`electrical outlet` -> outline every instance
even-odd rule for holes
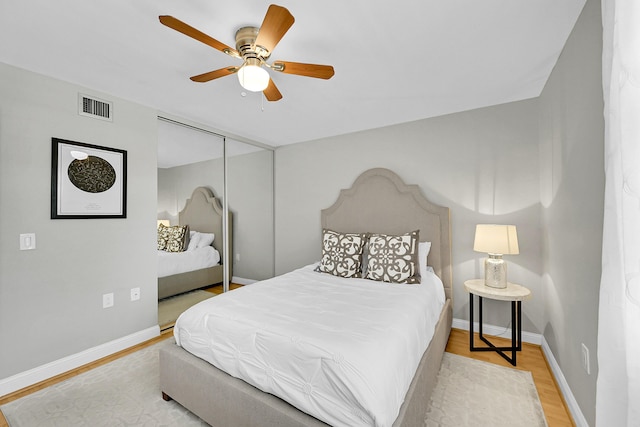
[[[132,288],[130,292],[130,299],[131,301],[135,301],[140,299],[140,288]]]
[[[590,365],[589,354],[589,350],[583,342],[581,345],[581,350],[582,366],[587,373],[589,376],[590,374]]]
[[[238,253],[236,253],[236,262],[240,262],[240,254]]]
[[[106,308],[113,307],[114,303],[114,294],[112,293],[106,293],[108,294],[103,294],[103,308]]]

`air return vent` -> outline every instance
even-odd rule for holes
[[[97,98],[82,94],[79,94],[79,114],[81,115],[95,118],[108,121],[112,121],[113,109],[113,103],[108,101],[101,100]]]

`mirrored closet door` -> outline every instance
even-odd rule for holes
[[[244,285],[273,277],[274,273],[274,233],[273,150],[226,138],[226,158],[227,164],[226,175],[228,208],[233,219],[233,226],[230,234],[233,238],[232,262],[233,268],[233,285]]]
[[[158,290],[159,302],[158,317],[161,330],[171,327],[180,313],[192,305],[216,294],[274,276],[275,267],[274,250],[274,196],[273,181],[274,153],[272,149],[225,137],[197,126],[159,117],[158,128],[158,227],[170,227],[177,232],[189,225],[189,243],[185,243],[183,257],[210,244],[216,251],[219,264],[185,272],[165,271],[171,261],[172,254],[159,250],[159,267]]]
[[[201,301],[222,292],[226,287],[224,265],[225,246],[224,196],[225,182],[224,137],[198,127],[166,119],[158,119],[158,200],[157,215],[159,231],[158,248],[158,322],[162,330],[171,327],[181,312]],[[161,250],[165,238],[172,244]],[[181,248],[174,240],[184,238]],[[226,276],[231,277],[230,271]]]

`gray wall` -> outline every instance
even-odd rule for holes
[[[508,256],[510,280],[530,287],[536,296],[540,294],[542,264],[541,258],[538,146],[538,100],[529,100],[316,141],[281,147],[276,152],[276,275],[320,259],[320,210],[334,204],[340,189],[349,188],[359,174],[372,167],[384,167],[395,171],[406,183],[419,185],[427,197],[434,202],[451,208],[453,252],[454,316],[463,319],[468,318],[468,295],[464,292],[463,280],[482,277],[484,255],[472,250],[476,223],[514,223],[518,228],[521,255]],[[524,330],[541,333],[544,307],[542,298],[537,297],[524,305]],[[487,301],[487,320],[494,325],[508,327],[511,312],[498,302]]]
[[[597,335],[604,199],[604,132],[601,66],[602,34],[600,0],[589,0],[586,5],[540,98],[541,112],[540,127],[541,179],[541,198],[543,210],[543,267],[545,308],[543,333],[588,423],[595,426],[595,409],[597,366]],[[591,376],[581,366],[581,343],[589,347],[591,362]]]
[[[156,192],[156,111],[129,102],[0,63],[0,343],[0,379],[13,375],[157,325],[157,296],[155,240]],[[128,152],[128,202],[127,219],[50,220],[51,144],[52,137],[123,149]],[[78,91],[114,101],[114,121],[110,123],[78,115]],[[30,251],[19,251],[19,233],[36,233],[37,249]],[[116,304],[110,309],[102,309],[102,294],[114,291]],[[130,303],[128,294],[133,287],[141,287],[141,300]]]

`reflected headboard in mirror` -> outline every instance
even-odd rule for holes
[[[213,246],[220,254],[222,261],[224,252],[223,229],[223,208],[220,200],[216,198],[212,190],[206,187],[197,187],[187,201],[183,210],[178,213],[179,225],[189,225],[190,231],[195,231],[214,234]],[[219,283],[223,282],[224,272],[221,261],[220,265],[158,278],[158,299],[164,298]],[[229,232],[228,254],[232,254],[232,216],[230,212],[228,216]],[[232,278],[232,263],[228,265],[228,277]]]

